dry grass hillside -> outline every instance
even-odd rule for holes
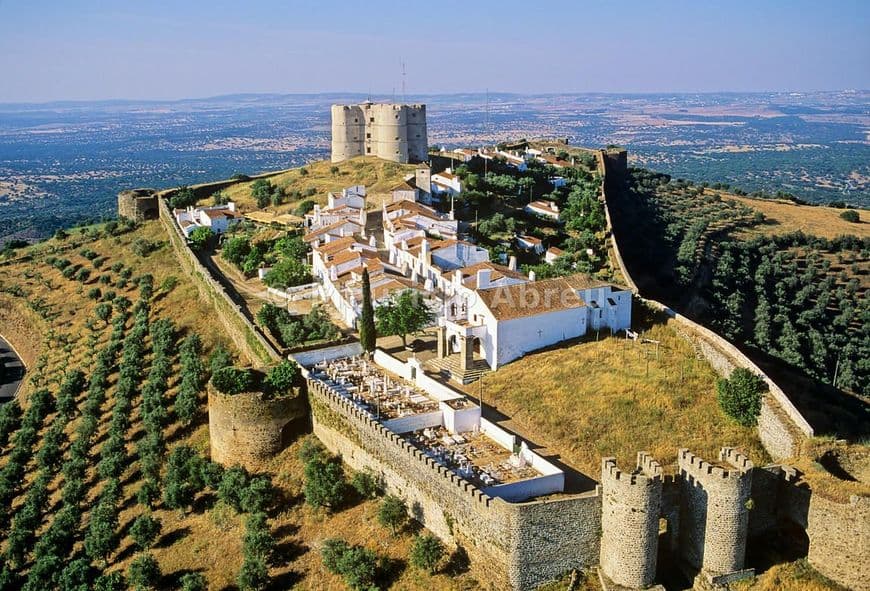
[[[365,184],[370,200],[370,206],[380,206],[379,197],[387,194],[392,187],[402,181],[404,176],[413,173],[415,166],[396,163],[374,158],[358,157],[354,159],[335,164],[328,161],[312,162],[303,167],[287,171],[269,179],[273,184],[283,188],[287,195],[301,194],[302,198],[293,198],[279,206],[266,208],[269,212],[283,214],[292,212],[302,200],[310,199],[320,204],[325,204],[328,192],[338,193],[345,187],[358,184]],[[246,212],[256,210],[256,204],[251,197],[250,182],[241,182],[224,191],[230,199],[236,202],[241,211]],[[338,169],[333,173],[333,167]]]
[[[839,216],[845,210],[823,206],[800,205],[789,201],[769,199],[755,199],[707,189],[708,194],[718,194],[723,198],[741,203],[763,213],[770,222],[754,227],[746,232],[752,233],[781,234],[799,231],[813,235],[828,238],[848,234],[864,237],[870,236],[870,223],[865,219],[858,223],[848,222]],[[866,217],[868,213],[864,212],[862,218]]]
[[[604,335],[596,342],[594,333],[587,341],[571,346],[531,354],[484,377],[483,401],[512,418],[508,424],[551,452],[558,452],[562,461],[596,479],[600,476],[601,456],[615,456],[623,467],[634,466],[637,451],[647,450],[664,465],[676,462],[676,449],[684,447],[706,459],[716,459],[721,446],[733,446],[745,451],[756,463],[768,459],[754,430],[737,425],[719,410],[715,390],[716,374],[706,361],[697,358],[694,349],[668,325],[654,324],[641,337],[660,343],[643,343]],[[467,389],[474,398],[478,395],[478,384],[473,384]]]

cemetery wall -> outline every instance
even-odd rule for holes
[[[521,503],[510,503],[487,494],[428,457],[399,436],[372,419],[346,399],[336,394],[316,380],[308,380],[308,392],[315,434],[331,452],[339,454],[354,469],[369,469],[381,477],[388,491],[405,498],[413,517],[442,539],[462,546],[474,562],[491,566],[492,588],[523,590],[532,589],[573,569],[588,567],[597,563],[600,531],[600,497],[597,490],[585,494]]]

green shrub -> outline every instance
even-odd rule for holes
[[[299,367],[295,362],[287,360],[282,360],[279,364],[269,369],[264,380],[267,393],[271,395],[281,395],[290,392],[292,387],[298,380],[301,374]]]
[[[860,222],[860,214],[856,210],[848,209],[840,213],[840,217],[845,220],[849,222],[856,223]]]
[[[314,209],[315,203],[312,199],[306,199],[301,201],[294,210],[293,214],[299,217],[304,217],[308,213]]]
[[[130,565],[127,572],[127,578],[137,591],[145,591],[157,588],[162,575],[159,565],[156,560],[150,553],[139,555]]]
[[[183,209],[196,204],[197,200],[193,190],[186,186],[181,186],[169,199],[169,207],[172,209]]]
[[[162,525],[159,519],[146,513],[138,516],[134,521],[130,529],[130,534],[137,546],[141,550],[146,550],[152,546],[160,533]]]
[[[442,542],[436,537],[430,534],[416,536],[410,554],[410,561],[413,566],[427,571],[434,574],[445,553],[445,548]]]
[[[316,458],[306,464],[304,468],[304,475],[305,479],[303,489],[306,502],[313,507],[318,508],[325,507],[331,509],[338,507],[343,502],[346,487],[342,465],[338,459],[331,459]]]
[[[251,371],[246,369],[231,367],[224,367],[214,372],[211,379],[212,385],[220,392],[231,395],[239,394],[251,390],[254,384],[253,375]]]
[[[728,416],[734,419],[743,426],[751,426],[756,425],[761,406],[762,394],[766,389],[766,384],[761,378],[744,368],[735,368],[727,379],[723,377],[717,381],[718,400],[721,408]]]
[[[180,580],[181,587],[181,591],[206,591],[208,586],[206,578],[201,573],[195,572],[191,572],[183,575]]]
[[[351,479],[350,484],[353,489],[364,499],[374,498],[379,494],[381,489],[377,478],[371,472],[365,471],[355,472]]]
[[[331,572],[342,576],[350,588],[356,591],[367,591],[373,588],[378,575],[378,557],[374,552],[361,546],[352,546],[339,539],[326,539],[321,549],[321,554],[324,566]]]
[[[378,507],[377,520],[382,526],[390,528],[393,535],[395,536],[408,519],[407,507],[401,498],[391,495],[386,495]]]

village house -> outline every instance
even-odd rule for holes
[[[560,257],[564,255],[564,251],[556,247],[549,247],[546,252],[544,258],[545,262],[552,265]]]
[[[533,252],[537,254],[542,254],[545,249],[542,240],[532,236],[526,235],[517,235],[515,239],[518,247],[524,250]]]
[[[539,216],[557,221],[560,219],[560,211],[558,206],[554,201],[546,200],[535,200],[524,206],[524,211],[532,215]]]
[[[452,169],[449,168],[444,171],[437,173],[431,175],[431,193],[439,198],[458,196],[462,191],[462,186],[460,178],[453,173]]]
[[[309,243],[328,242],[335,239],[359,234],[364,235],[365,229],[364,225],[352,220],[339,221],[333,224],[321,227],[308,233],[303,236],[303,240]]]
[[[382,213],[384,234],[384,241],[388,249],[394,245],[420,237],[430,236],[442,239],[456,239],[458,231],[458,221],[454,219],[453,211],[445,215],[440,214],[434,209],[416,202],[404,200],[383,205]]]
[[[389,263],[401,269],[404,275],[410,275],[412,281],[424,283],[424,290],[430,291],[434,290],[443,292],[450,289],[452,282],[451,272],[483,262],[489,262],[489,253],[486,249],[461,240],[431,240],[419,237],[392,246],[389,251]]]
[[[331,191],[328,195],[326,208],[321,208],[320,205],[315,205],[313,211],[305,215],[304,227],[309,230],[316,230],[345,221],[353,221],[364,228],[366,223],[366,188],[362,185],[356,185],[342,190],[340,195],[335,195]]]
[[[473,287],[465,286],[460,275],[455,276],[453,295],[444,299],[438,330],[438,349],[442,358],[457,352],[469,366],[473,355],[479,355],[493,370],[532,351],[585,335],[588,331],[609,330],[614,333],[631,327],[631,293],[628,289],[595,280],[585,275],[576,275],[538,281],[517,281],[493,285],[491,269],[479,268]]]
[[[174,209],[173,214],[185,237],[189,237],[196,227],[206,227],[216,234],[221,234],[225,232],[232,226],[240,222],[243,217],[236,211],[235,202],[230,202],[224,205],[194,208],[191,206],[185,209]]]

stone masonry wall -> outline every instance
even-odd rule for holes
[[[236,395],[228,395],[218,392],[208,384],[209,435],[212,460],[226,466],[238,464],[250,469],[256,468],[256,463],[271,456],[282,450],[286,442],[286,428],[289,423],[306,415],[307,411],[304,396],[287,396],[264,401],[261,393],[244,393]]]
[[[662,480],[661,467],[644,452],[639,452],[638,457],[638,470],[631,473],[624,472],[618,469],[615,458],[603,458],[601,479],[602,485],[602,515],[601,520],[602,534],[600,564],[604,575],[616,584],[631,588],[643,588],[653,584],[655,577],[662,490]]]
[[[168,207],[165,198],[172,191],[162,193],[159,200],[160,218],[169,236],[171,246],[176,254],[182,269],[195,284],[202,298],[213,305],[216,312],[216,318],[220,321],[238,349],[256,365],[266,365],[281,359],[277,351],[242,312],[239,305],[235,303],[219,282],[215,280],[189,247]],[[212,185],[221,187],[231,183],[227,181]],[[203,192],[202,186],[198,186],[193,190]]]
[[[848,502],[836,501],[811,490],[806,483],[801,481],[794,470],[784,468],[783,484],[778,504],[783,516],[799,526],[804,527],[809,541],[808,560],[815,569],[832,580],[854,591],[870,591],[870,498],[852,495]]]
[[[626,283],[637,298],[655,308],[663,311],[677,323],[679,333],[694,343],[719,374],[726,376],[736,367],[744,367],[763,378],[769,389],[759,420],[759,434],[763,445],[770,455],[777,459],[786,459],[797,455],[803,438],[813,437],[813,429],[776,383],[735,346],[714,332],[677,313],[659,302],[643,298],[629,272],[620,251],[613,228],[607,193],[614,187],[613,178],[622,174],[622,165],[605,151],[600,151],[598,158],[599,170],[603,174],[601,191],[609,231],[613,256]]]
[[[708,463],[684,449],[679,450],[678,462],[682,484],[682,504],[680,522],[680,546],[681,556],[689,566],[713,575],[725,575],[743,569],[748,528],[748,510],[747,503],[751,494],[751,475],[752,463],[744,456],[729,448],[721,448],[720,461],[729,463],[734,469],[730,470]]]
[[[315,435],[334,453],[340,454],[345,462],[355,469],[369,469],[380,477],[389,491],[405,499],[413,517],[442,539],[462,546],[474,562],[486,566],[492,589],[530,590],[574,568],[588,567],[597,564],[600,515],[600,498],[597,491],[569,498],[513,504],[489,496],[422,453],[403,439],[367,416],[350,402],[316,380],[308,380],[308,392]]]
[[[118,215],[124,217],[137,221],[143,221],[147,219],[156,219],[158,216],[158,207],[156,191],[149,189],[133,189],[123,191],[118,194],[117,201]]]

